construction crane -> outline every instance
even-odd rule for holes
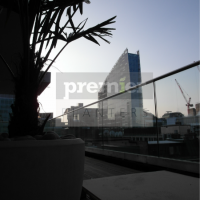
[[[189,116],[189,108],[194,106],[192,105],[194,104],[190,104],[191,98],[190,96],[188,101],[187,98],[186,98],[184,93],[180,85],[176,79],[175,80],[184,98],[185,99],[188,113]]]

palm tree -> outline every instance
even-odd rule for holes
[[[21,29],[23,40],[23,55],[20,60],[21,60],[20,65],[17,69],[17,74],[14,74],[4,58],[0,53],[1,58],[4,62],[12,76],[15,84],[15,102],[11,105],[12,111],[10,115],[10,119],[8,128],[10,137],[14,137],[18,136],[42,134],[44,126],[49,117],[47,117],[43,124],[39,124],[38,116],[39,110],[39,105],[37,100],[38,94],[38,89],[45,75],[65,47],[70,43],[82,37],[99,45],[98,41],[94,38],[99,38],[110,44],[110,42],[104,38],[112,35],[111,31],[116,29],[112,28],[106,28],[105,26],[115,22],[113,17],[97,25],[86,30],[83,29],[87,21],[87,19],[83,21],[76,26],[73,21],[73,17],[78,10],[83,14],[83,2],[89,4],[90,0],[11,0],[13,1],[6,0],[1,0],[1,5],[7,8],[7,16],[9,17],[10,10],[19,14],[20,18]],[[60,50],[56,56],[51,60],[49,58],[52,50],[56,45],[59,40],[65,41],[65,45]],[[67,20],[64,26],[60,26],[60,20],[65,10],[67,10]],[[48,65],[46,70],[41,71],[48,60],[51,61]],[[42,55],[44,48],[48,48],[44,57]],[[70,34],[65,30],[71,30]]]

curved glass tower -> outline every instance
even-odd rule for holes
[[[143,106],[143,99],[142,92],[141,88],[140,88],[113,98],[107,100],[103,102],[103,105],[99,103],[99,109],[103,109],[103,120],[99,120],[99,125],[106,127],[126,127],[141,126],[143,122],[142,120]],[[128,53],[128,49],[126,49],[120,57],[108,75],[98,95],[99,100],[113,95],[120,92],[123,92],[133,86],[137,85],[141,83],[141,73],[140,58],[139,51],[137,51],[137,54]]]

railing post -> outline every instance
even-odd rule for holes
[[[159,138],[158,133],[159,135],[158,130],[158,125],[157,121],[158,117],[157,112],[157,102],[156,93],[156,89],[155,82],[153,82],[154,94],[154,101],[155,109],[155,113],[156,119],[155,117],[156,121],[156,128],[157,142],[157,149],[158,153],[157,154],[159,158]]]
[[[103,121],[104,116],[103,109],[103,102],[105,101],[102,101],[102,145],[104,150],[104,138],[103,133],[104,127],[103,129],[104,123],[103,125],[104,119]]]

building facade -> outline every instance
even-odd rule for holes
[[[99,126],[108,127],[128,127],[141,126],[144,124],[143,111],[143,102],[142,89],[137,89],[127,93],[123,93],[126,90],[132,87],[141,83],[141,73],[140,58],[139,51],[135,54],[129,53],[127,48],[120,57],[105,80],[103,85],[98,94],[98,98],[99,100],[113,95],[121,92],[122,94],[119,96],[106,100],[99,104],[99,110],[102,111],[102,119],[100,115],[98,121]]]

